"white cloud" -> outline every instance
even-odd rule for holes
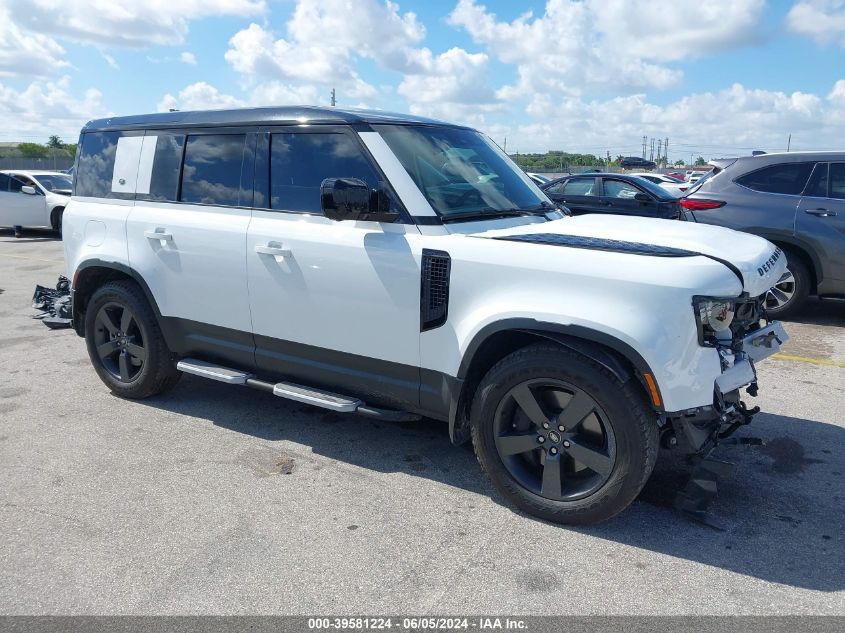
[[[12,19],[7,8],[0,3],[0,76],[11,76],[15,75],[44,77],[56,74],[60,69],[70,66],[68,62],[63,59],[65,51],[60,45],[51,38],[40,33],[29,33],[19,27]]]
[[[227,15],[239,17],[263,13],[266,9],[265,0],[147,0],[143,3],[132,0],[4,0],[17,24],[33,33],[48,34],[84,43],[136,47],[177,44],[182,42],[187,34],[189,21],[214,16]]]
[[[88,120],[111,115],[102,102],[102,95],[98,90],[91,88],[86,91],[82,99],[76,98],[70,91],[70,77],[66,76],[57,81],[51,82],[34,82],[24,89],[19,91],[0,83],[0,119],[10,122],[9,128],[15,130],[4,134],[12,140],[21,140],[21,138],[42,138],[46,140],[51,134],[56,134],[66,140],[75,142],[81,128]]]
[[[747,154],[751,148],[774,150],[786,148],[788,134],[792,133],[792,147],[806,149],[832,149],[825,139],[841,138],[845,133],[845,80],[839,80],[826,98],[800,92],[787,93],[749,88],[737,83],[721,91],[691,94],[663,106],[650,103],[644,94],[623,96],[602,100],[586,100],[576,97],[565,98],[552,103],[540,97],[530,104],[529,112],[535,120],[526,124],[506,126],[497,131],[498,138],[507,133],[510,148],[521,151],[545,151],[549,149],[566,149],[570,151],[587,151],[602,155],[609,149],[613,155],[634,152],[640,145],[642,134],[657,138],[670,137],[670,155],[684,157],[684,152],[695,151],[708,157],[738,153]]]
[[[167,93],[157,105],[157,111],[165,112],[171,109],[187,110],[221,109],[242,107],[247,105],[245,101],[230,95],[222,93],[215,87],[202,81],[187,86],[179,92],[177,96]]]
[[[183,63],[189,65],[196,65],[197,61],[193,53],[187,51],[183,51],[180,55],[179,61]]]
[[[662,3],[625,0],[548,0],[542,16],[536,17],[530,11],[509,22],[501,21],[483,5],[473,0],[460,0],[448,18],[449,24],[464,28],[476,42],[483,45],[502,62],[515,65],[519,76],[517,83],[499,92],[503,99],[536,92],[558,95],[581,95],[592,91],[635,92],[645,89],[662,89],[675,84],[682,76],[681,72],[665,65],[665,61],[705,55],[716,49],[745,45],[752,39],[764,4],[763,0],[737,0],[731,3],[703,4],[694,0],[679,0],[668,7]]]
[[[845,0],[805,0],[795,4],[790,10],[787,16],[787,27],[794,32],[810,37],[822,44],[837,42],[845,47]]]
[[[110,55],[104,52],[101,52],[102,57],[111,68],[115,69],[119,69],[119,66],[116,60]]]

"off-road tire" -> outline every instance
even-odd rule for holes
[[[90,359],[100,379],[118,396],[130,399],[142,399],[168,391],[175,385],[181,376],[181,372],[176,369],[172,352],[167,347],[156,317],[142,290],[134,281],[121,280],[107,283],[95,291],[88,303],[85,315],[85,325],[86,343]],[[146,359],[138,371],[129,381],[125,381],[108,370],[99,356],[95,339],[98,326],[96,321],[99,311],[106,305],[124,306],[130,310],[137,326],[133,326],[133,331],[139,332],[146,352]],[[101,338],[104,331],[100,328]]]
[[[646,401],[644,391],[631,379],[624,384],[606,368],[571,350],[551,344],[534,344],[511,353],[490,369],[478,387],[471,410],[471,434],[478,461],[498,491],[511,503],[527,513],[556,523],[575,524],[592,524],[608,519],[625,509],[637,496],[652,473],[658,452],[659,438],[656,414]],[[494,416],[502,400],[511,389],[525,381],[538,378],[562,380],[586,392],[602,409],[607,416],[615,436],[616,452],[615,463],[605,483],[589,496],[569,501],[559,501],[546,498],[520,484],[508,471],[496,447]]]

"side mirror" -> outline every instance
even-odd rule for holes
[[[25,194],[32,195],[36,195],[37,193],[35,187],[30,185],[23,185],[21,188],[21,192]]]
[[[322,210],[325,217],[337,221],[360,221],[393,222],[398,218],[398,213],[391,211],[388,197],[381,191],[371,190],[365,181],[355,178],[329,178],[322,181],[320,189]]]
[[[651,197],[647,194],[640,192],[636,194],[635,193],[634,200],[641,202],[649,202],[651,201]]]

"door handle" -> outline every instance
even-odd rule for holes
[[[167,232],[163,229],[157,229],[155,230],[148,230],[144,231],[144,235],[147,239],[154,240],[165,241],[169,242],[173,240],[173,237],[171,233]]]
[[[281,243],[272,241],[265,245],[257,245],[253,248],[257,254],[270,255],[278,257],[287,257],[291,256],[291,250],[283,247]]]
[[[837,215],[837,211],[832,211],[825,208],[817,208],[813,209],[805,209],[805,213],[813,215],[820,217],[834,217]]]

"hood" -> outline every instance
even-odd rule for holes
[[[679,221],[610,215],[588,214],[539,224],[535,223],[474,234],[478,237],[491,238],[538,234],[562,235],[623,242],[645,245],[644,249],[635,249],[641,253],[649,246],[674,249],[708,257],[721,263],[733,271],[740,279],[746,292],[753,297],[764,294],[778,281],[785,271],[786,258],[780,249],[763,238],[718,226]],[[605,248],[599,242],[592,246],[583,240],[579,248],[600,248],[604,250],[617,250],[613,247]]]

